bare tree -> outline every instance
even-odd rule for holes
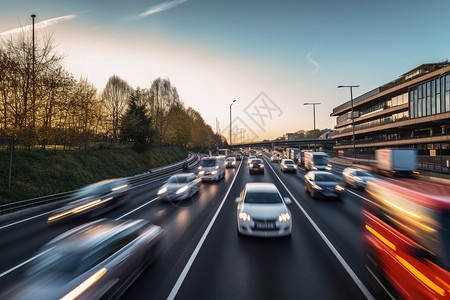
[[[131,86],[127,82],[116,75],[114,75],[109,78],[105,88],[103,91],[102,96],[103,101],[111,119],[112,123],[113,136],[116,140],[118,137],[118,132],[119,128],[120,120],[127,106],[129,97],[132,91]]]

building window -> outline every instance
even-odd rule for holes
[[[415,118],[414,111],[414,105],[413,98],[414,100],[413,94],[414,96],[414,92],[415,91],[411,90],[409,92],[410,97],[409,95],[409,114],[411,118]]]
[[[441,108],[440,85],[440,80],[439,78],[435,80],[435,84],[436,100],[435,98],[436,104],[436,112],[437,114],[441,113]]]

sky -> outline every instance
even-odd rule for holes
[[[275,1],[259,0],[184,0],[92,1],[20,0],[4,2],[0,12],[0,37],[5,38],[19,28],[31,24],[31,14],[37,14],[35,21],[37,36],[52,35],[57,51],[65,55],[64,64],[67,70],[77,76],[87,77],[101,92],[110,76],[116,74],[135,87],[148,88],[153,80],[159,77],[169,78],[176,87],[184,103],[200,112],[207,123],[229,138],[230,108],[232,103],[233,142],[252,140],[273,139],[289,132],[313,129],[313,108],[303,103],[316,101],[316,128],[333,128],[336,123],[335,117],[330,117],[332,109],[350,99],[350,90],[337,89],[337,85],[360,85],[352,91],[355,97],[392,80],[423,63],[437,62],[449,59],[450,47],[448,16],[450,0],[416,1],[324,0],[320,1],[288,0]]]

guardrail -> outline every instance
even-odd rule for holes
[[[186,160],[190,168],[195,167],[199,163],[200,159],[199,155],[190,152],[187,159],[184,160],[171,165],[152,169],[141,174],[129,177],[128,178],[132,189],[146,184],[150,181],[166,176],[179,171]],[[46,204],[57,202],[64,202],[64,200],[68,200],[76,190],[28,199],[11,203],[0,205],[0,215],[4,215],[14,211],[21,210]]]

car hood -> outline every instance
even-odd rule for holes
[[[339,182],[316,182],[316,186],[317,185],[321,187],[333,187],[333,188],[337,185],[343,185]]]
[[[290,211],[287,208],[284,203],[280,204],[249,204],[243,203],[241,211],[242,211],[250,215],[252,219],[277,219],[280,214],[285,213]]]
[[[184,186],[188,184],[186,183],[169,183],[164,186],[166,187],[168,191],[175,191]]]
[[[213,171],[216,170],[216,167],[201,167],[203,168],[199,171],[205,171],[205,173],[208,173]]]
[[[64,286],[70,281],[64,276],[59,276],[62,274],[41,274],[38,276],[33,276],[16,285],[9,291],[7,293],[9,299],[45,300],[50,299],[58,299],[65,295]]]

